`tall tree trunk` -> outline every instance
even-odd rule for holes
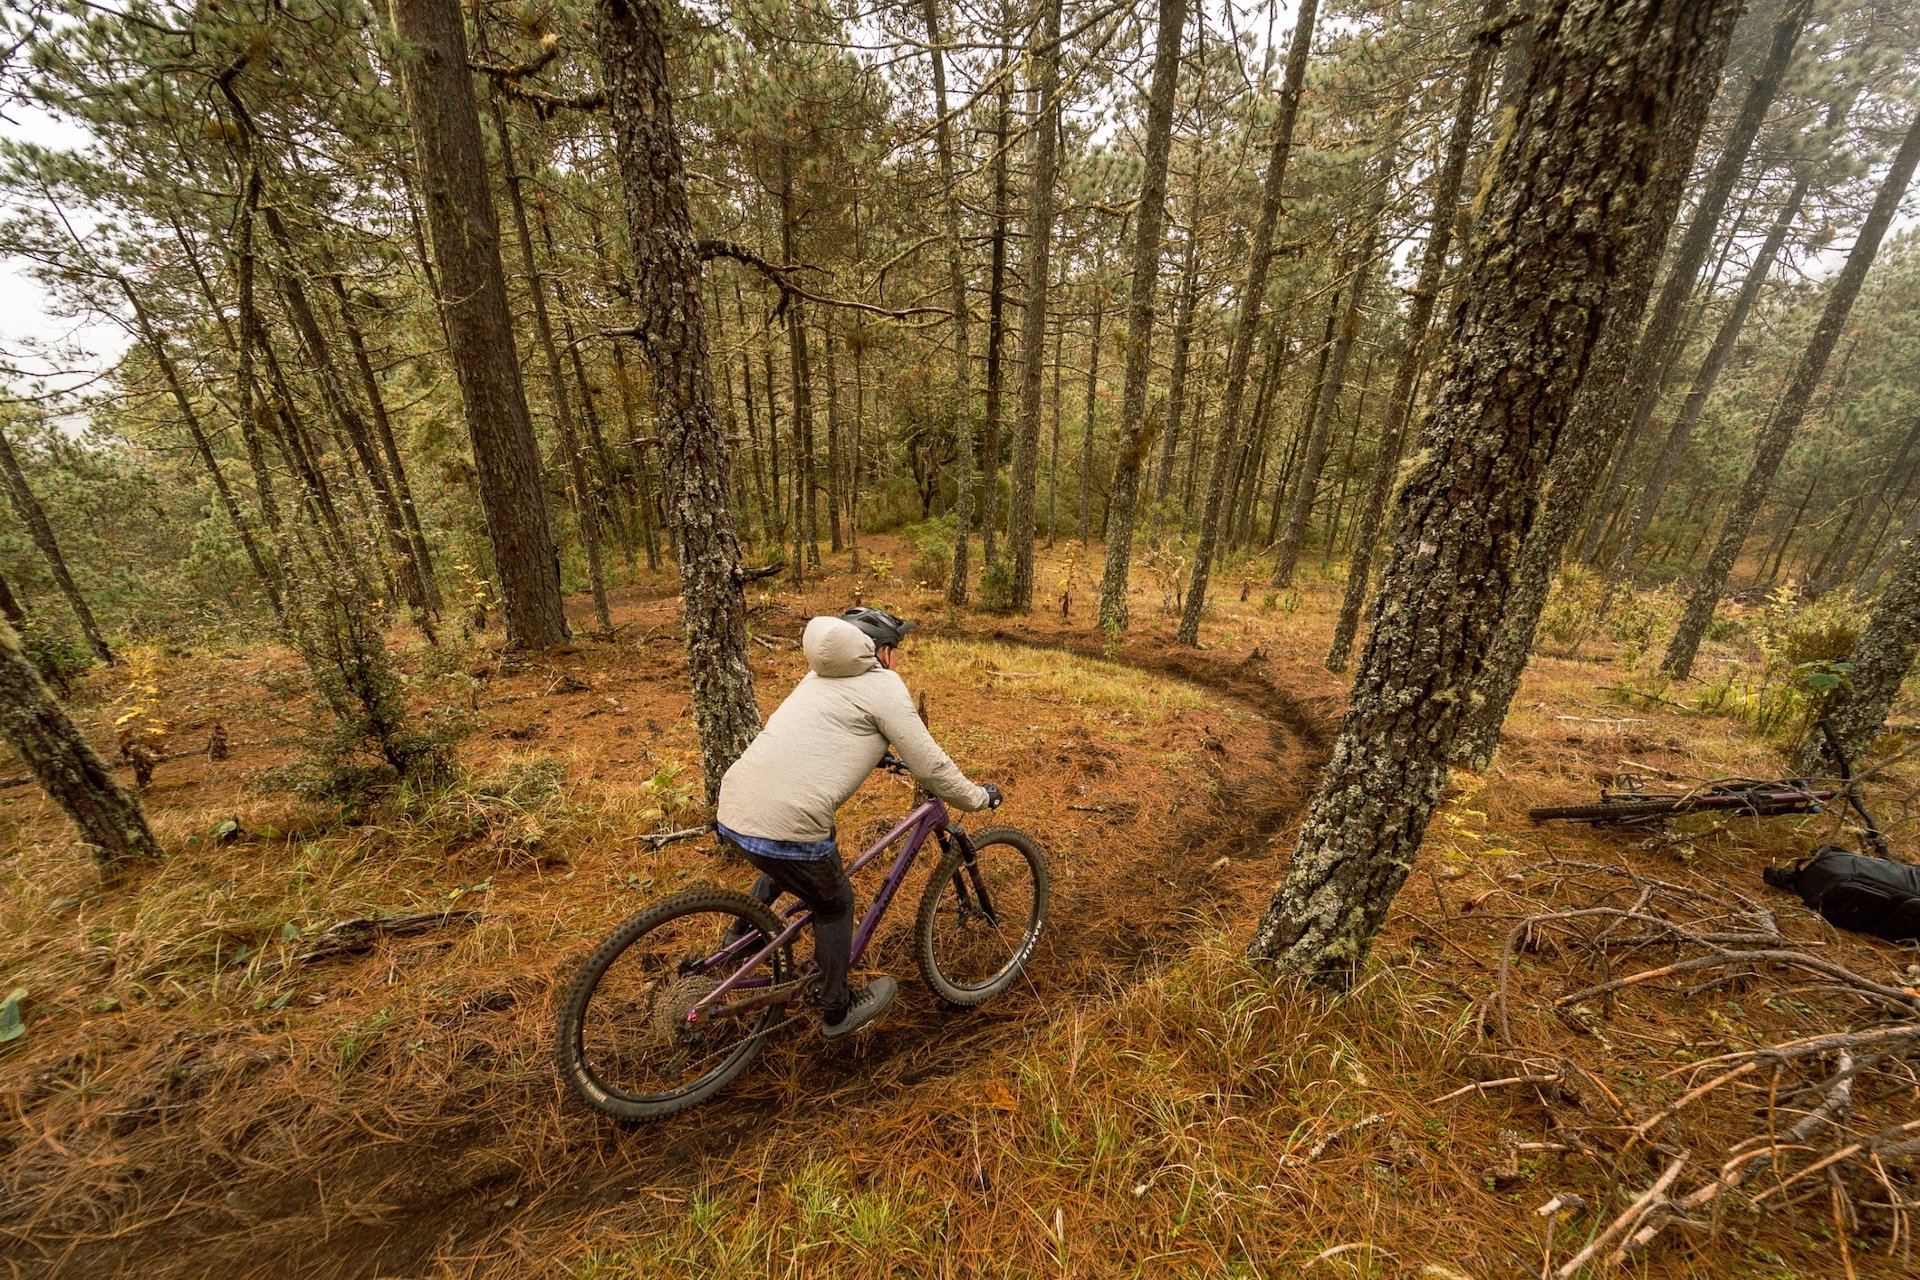
[[[842,530],[842,510],[843,492],[841,430],[834,333],[829,327],[821,330],[826,384],[827,451],[827,482],[829,537],[829,549],[836,554],[844,549]]]
[[[601,551],[601,539],[594,498],[573,416],[568,390],[548,308],[546,286],[535,251],[523,190],[523,177],[516,161],[512,130],[496,86],[489,86],[489,109],[496,131],[506,192],[535,326],[535,335],[545,361],[554,422],[565,459],[575,517],[587,563],[589,584],[596,620],[602,633],[612,630]]]
[[[985,379],[983,458],[981,468],[982,563],[992,565],[996,559],[998,523],[998,474],[1002,446],[1006,252],[1010,224],[1008,158],[1010,118],[1010,75],[1004,76],[997,101],[994,153],[992,162],[993,192]]]
[[[499,250],[499,231],[486,171],[461,9],[455,0],[391,0],[395,28],[411,50],[402,67],[441,286],[452,361],[461,392],[478,475],[481,503],[498,573],[509,647],[543,649],[568,637],[559,584],[557,550],[548,520],[540,464],[515,349]]]
[[[136,859],[158,858],[162,854],[137,800],[119,785],[102,759],[56,701],[26,653],[12,624],[0,621],[0,730],[43,789],[70,816],[82,839],[105,870],[113,873]]]
[[[687,658],[707,796],[716,801],[723,773],[757,733],[760,723],[747,651],[746,614],[738,540],[733,526],[728,451],[713,401],[698,253],[687,198],[683,164],[673,122],[660,0],[597,0],[595,21],[629,229],[637,327],[652,373],[671,519],[680,569]]]
[[[1099,625],[1112,631],[1126,627],[1128,621],[1127,588],[1142,471],[1160,425],[1147,416],[1155,296],[1164,229],[1173,112],[1181,41],[1187,13],[1186,0],[1160,0],[1154,59],[1149,88],[1143,175],[1136,215],[1134,254],[1129,292],[1119,449],[1111,484],[1105,562],[1099,607]]]
[[[1796,181],[1752,261],[1748,273],[1689,388],[1636,505],[1622,541],[1611,561],[1609,584],[1616,583],[1628,575],[1649,527],[1657,514],[1671,477],[1679,466],[1696,425],[1718,379],[1730,359],[1745,324],[1798,217],[1811,183],[1804,175]],[[1829,130],[1840,125],[1851,99],[1832,105],[1825,124]]]
[[[1857,584],[1855,589],[1856,595],[1863,596],[1871,592],[1880,579],[1885,575],[1896,559],[1907,547],[1920,540],[1920,503],[1916,503],[1909,512],[1900,529],[1886,544]]]
[[[89,647],[102,664],[113,665],[116,660],[105,640],[87,602],[77,587],[45,511],[32,491],[18,460],[11,437],[4,426],[0,426],[0,473],[17,516],[25,525],[80,626]]]
[[[1319,487],[1320,475],[1330,448],[1336,407],[1344,385],[1346,369],[1361,322],[1381,221],[1391,186],[1397,139],[1388,140],[1375,176],[1380,188],[1366,217],[1347,290],[1346,312],[1336,332],[1323,394],[1302,460],[1301,474],[1294,484],[1270,582],[1276,588],[1290,587]]]
[[[970,315],[961,222],[961,201],[953,153],[946,84],[946,70],[939,25],[938,0],[922,0],[922,11],[927,32],[935,99],[936,120],[935,139],[946,234],[946,264],[953,323],[954,423],[958,454],[954,544],[946,598],[956,608],[967,602],[970,569],[969,558],[973,519],[973,419]]]
[[[753,477],[763,540],[777,537],[774,518],[770,504],[765,471],[765,452],[757,418],[751,364],[745,338],[745,315],[739,284],[736,278],[734,289],[737,310],[741,325],[739,363],[742,382],[742,400],[745,419],[754,459]]]
[[[1187,381],[1194,313],[1197,302],[1199,278],[1197,248],[1199,195],[1197,182],[1194,197],[1194,217],[1190,219],[1179,293],[1175,306],[1167,396],[1165,404],[1166,428],[1154,488],[1154,503],[1164,502],[1172,490],[1176,460],[1183,434]]]
[[[1597,485],[1630,417],[1631,393],[1625,380],[1669,232],[1678,214],[1737,20],[1737,8],[1722,8],[1693,57],[1693,73],[1671,107],[1651,172],[1640,193],[1636,214],[1639,227],[1611,285],[1612,300],[1572,407],[1573,428],[1565,433],[1546,471],[1546,499],[1524,540],[1520,562],[1512,576],[1493,645],[1486,655],[1458,747],[1458,759],[1481,771],[1491,762],[1506,714],[1530,656],[1539,619],[1560,566],[1596,494]]]
[[[1085,548],[1089,537],[1094,449],[1098,400],[1099,368],[1104,312],[1105,290],[1098,277],[1101,264],[1096,260],[1093,287],[1093,311],[1085,404],[1082,420],[1082,455],[1076,528],[1076,540]]]
[[[1758,436],[1749,470],[1663,659],[1661,672],[1672,679],[1687,677],[1731,572],[1778,468],[1801,423],[1880,244],[1920,160],[1920,119],[1917,115],[1906,134],[1845,263],[1831,285],[1826,305],[1777,405]]]
[[[1642,197],[1681,87],[1699,72],[1696,56],[1737,8],[1737,0],[1561,0],[1535,19],[1528,78],[1487,192],[1487,227],[1476,243],[1442,381],[1424,435],[1427,455],[1400,499],[1400,528],[1383,573],[1376,624],[1366,644],[1327,771],[1309,812],[1288,874],[1256,930],[1249,953],[1327,985],[1344,985],[1354,977],[1414,861],[1442,787],[1485,646],[1498,624],[1508,583],[1537,505],[1541,481],[1611,303],[1614,277],[1634,252]]]
[[[1035,107],[1030,125],[1031,167],[1024,270],[1027,292],[1022,320],[1022,362],[1018,424],[1011,469],[1013,485],[1009,508],[1008,541],[1014,561],[1009,605],[1017,610],[1031,610],[1034,581],[1035,497],[1051,246],[1054,218],[1054,188],[1057,167],[1056,110],[1059,76],[1062,0],[1045,0],[1039,43],[1032,51]]]
[[[1215,459],[1177,638],[1182,645],[1196,645],[1213,560],[1218,543],[1222,512],[1234,467],[1234,450],[1242,430],[1241,411],[1248,367],[1259,324],[1272,258],[1272,241],[1281,206],[1283,187],[1304,80],[1318,0],[1301,0],[1288,54],[1272,144],[1263,181],[1262,201],[1249,247],[1246,272],[1239,291],[1218,424]]]
[[[1403,349],[1396,370],[1377,456],[1360,512],[1341,608],[1325,665],[1337,673],[1347,669],[1370,579],[1371,570],[1427,351],[1427,336],[1451,246],[1460,196],[1480,105],[1485,96],[1497,45],[1491,35],[1475,34],[1441,164],[1435,175],[1430,225],[1409,305]],[[1507,0],[1493,0],[1485,15],[1485,24],[1492,25],[1503,19]]]

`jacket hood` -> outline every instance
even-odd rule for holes
[[[809,621],[803,634],[802,649],[812,671],[821,678],[846,678],[860,675],[879,668],[873,640],[851,624],[836,617],[818,616]]]

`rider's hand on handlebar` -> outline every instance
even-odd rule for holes
[[[995,784],[983,784],[983,790],[987,793],[988,799],[985,807],[990,810],[998,808],[1003,802],[1004,797],[1001,791]]]
[[[903,761],[890,750],[885,752],[876,765],[876,769],[898,774],[905,774],[911,772]]]

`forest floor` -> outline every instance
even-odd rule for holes
[[[848,1046],[787,1036],[713,1104],[654,1126],[622,1129],[575,1106],[551,1071],[552,998],[596,939],[650,899],[693,882],[747,883],[703,838],[651,848],[637,837],[699,820],[699,775],[670,579],[657,576],[615,594],[615,633],[525,660],[504,659],[493,634],[428,649],[396,636],[414,706],[461,711],[460,781],[442,793],[392,800],[354,821],[273,787],[314,723],[291,655],[266,647],[136,653],[125,668],[91,673],[74,700],[79,719],[104,747],[122,720],[182,753],[223,725],[231,758],[186,753],[162,762],[144,800],[170,857],[106,886],[34,787],[0,788],[0,982],[23,991],[24,1034],[0,1048],[0,1255],[17,1276],[840,1275],[1540,1276],[1564,1265],[1683,1150],[1708,1169],[1770,1119],[1733,1088],[1661,1118],[1714,1056],[1865,1022],[1859,999],[1756,969],[1726,983],[1649,982],[1565,1009],[1558,997],[1614,975],[1607,958],[1548,916],[1601,904],[1697,901],[1770,909],[1794,944],[1893,987],[1920,985],[1915,952],[1840,933],[1760,881],[1761,868],[1850,835],[1835,815],[1604,831],[1529,824],[1529,805],[1581,802],[1618,774],[1689,779],[1784,772],[1779,745],[1751,725],[1753,653],[1735,624],[1688,687],[1654,685],[1633,639],[1601,634],[1534,662],[1491,770],[1457,778],[1358,989],[1335,1000],[1272,981],[1237,958],[1285,862],[1336,724],[1346,683],[1321,667],[1340,580],[1316,575],[1282,596],[1224,581],[1200,650],[1176,648],[1152,575],[1141,574],[1132,633],[1110,642],[1088,620],[1098,557],[1064,551],[1042,567],[1047,607],[1024,619],[955,612],[876,565],[754,590],[755,679],[769,711],[805,669],[796,642],[807,617],[863,598],[927,620],[902,663],[936,734],[971,775],[1007,789],[1001,820],[1037,835],[1054,867],[1054,907],[1028,982],[975,1013],[945,1011],[912,972],[909,909],[895,909],[870,963],[903,979],[895,1010]],[[1628,1261],[1643,1276],[1914,1275],[1906,1216],[1790,1182],[1758,1211],[1726,1205],[1703,1230],[1670,1230]],[[337,921],[445,912],[444,924],[346,954],[312,955]],[[1869,789],[1896,849],[1914,851],[1917,768],[1896,762]],[[878,778],[842,812],[843,834],[876,834],[910,805],[904,783]],[[1916,1115],[1920,1094],[1861,1091],[1857,1124]],[[1889,1204],[1915,1195],[1896,1169],[1885,1181]],[[1557,1217],[1534,1212],[1557,1195],[1580,1203]]]

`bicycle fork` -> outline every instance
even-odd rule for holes
[[[952,828],[939,834],[944,847],[950,838],[958,842],[961,853],[961,864],[954,874],[954,886],[962,920],[971,912],[976,912],[997,929],[999,921],[991,902],[985,881],[977,861],[975,849],[963,831],[957,828]]]

